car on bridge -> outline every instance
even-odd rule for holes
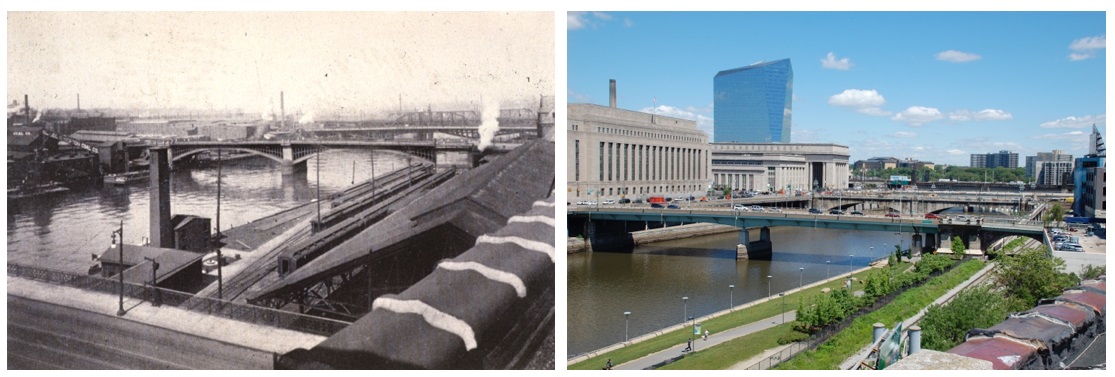
[[[938,214],[934,213],[926,213],[924,216],[925,219],[940,219],[940,217]]]
[[[681,209],[681,207],[676,204],[671,204],[667,206],[667,209]]]
[[[733,210],[742,211],[748,211],[749,209],[749,207],[745,205],[741,204],[738,204],[733,207]]]
[[[864,213],[860,211],[856,210],[853,211],[849,214],[851,215],[860,216],[864,216]]]
[[[829,214],[836,215],[843,215],[844,213],[844,211],[840,209],[831,209],[829,212]]]
[[[628,204],[632,202],[631,199],[623,198],[618,201],[619,204]]]
[[[663,204],[659,203],[651,203],[651,208],[665,208],[665,206]]]
[[[897,212],[889,212],[884,216],[889,217],[895,218],[899,218],[902,216]]]
[[[809,211],[810,214],[823,214],[823,211],[820,210],[816,208],[810,208]]]
[[[611,199],[607,199],[609,200],[605,200],[600,204],[605,205],[612,205],[616,204],[616,201]]]
[[[763,212],[764,210],[764,208],[762,206],[754,205],[750,207],[750,210],[756,212]]]

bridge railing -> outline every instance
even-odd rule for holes
[[[235,302],[199,296],[190,293],[161,288],[154,288],[149,285],[124,282],[124,296],[150,302],[160,302],[164,305],[249,323],[325,336],[330,336],[351,324],[346,322]],[[85,275],[50,269],[16,264],[8,262],[7,267],[8,276],[23,278],[86,290],[119,295],[120,281],[116,279]]]

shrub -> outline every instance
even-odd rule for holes
[[[933,254],[923,256],[915,265],[915,271],[926,274],[926,275],[947,270],[953,263],[950,257],[943,255]]]
[[[1002,294],[992,291],[988,286],[979,286],[961,292],[946,304],[930,306],[920,324],[923,329],[923,337],[922,344],[924,348],[940,351],[946,351],[964,342],[967,332],[972,329],[979,328],[988,328],[1002,321],[1008,313],[1008,302]]]
[[[1080,276],[1081,280],[1094,279],[1100,276],[1105,275],[1105,266],[1095,266],[1088,264],[1083,267]]]
[[[1079,283],[1079,279],[1072,275],[1063,272],[1065,264],[1062,259],[1050,256],[1045,249],[1025,249],[1015,254],[1001,258],[995,273],[996,285],[1001,288],[1008,298],[1012,300],[1012,310],[1017,311],[1025,310],[1034,306],[1039,299],[1054,297],[1060,295],[1063,290]]]

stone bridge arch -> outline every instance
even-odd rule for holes
[[[990,246],[994,243],[1004,239],[1005,238],[1014,236],[1021,237],[1027,237],[1044,244],[1044,239],[1040,236],[1032,234],[1023,234],[1007,232],[993,231],[983,231],[979,233],[980,245],[981,251],[986,252]]]

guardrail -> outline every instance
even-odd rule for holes
[[[164,305],[249,323],[325,336],[330,336],[351,324],[343,321],[300,314],[269,308],[198,296],[190,293],[155,287],[144,284],[124,283],[124,295],[130,298],[153,302],[160,302]],[[7,263],[8,276],[25,278],[43,282],[110,294],[119,294],[120,282],[114,279],[95,276],[81,275],[50,269]]]

